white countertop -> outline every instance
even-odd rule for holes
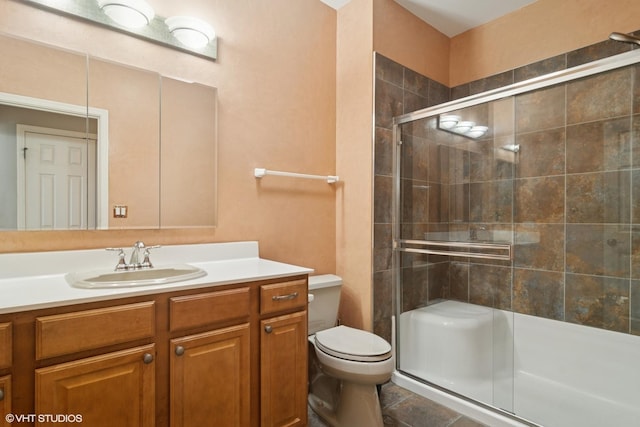
[[[313,269],[273,261],[259,258],[258,242],[234,242],[228,243],[164,246],[152,251],[151,260],[157,268],[165,264],[187,263],[198,267],[207,272],[206,276],[192,280],[159,285],[98,289],[87,289],[72,287],[65,279],[65,273],[76,271],[88,271],[115,267],[118,253],[98,250],[47,252],[16,254],[0,254],[0,314],[76,304],[164,292],[277,278],[295,275],[312,273]],[[128,257],[131,251],[125,248]]]

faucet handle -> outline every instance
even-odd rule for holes
[[[119,259],[117,264],[115,268],[116,271],[121,270],[129,268],[128,267],[125,260],[125,253],[123,249],[124,248],[112,248],[110,247],[105,249],[108,251],[119,251],[118,255]]]
[[[152,246],[145,246],[144,248],[143,257],[144,257],[142,262],[141,265],[142,268],[153,268],[153,264],[151,263],[150,258],[151,249],[155,249],[161,247],[160,245],[156,245]]]

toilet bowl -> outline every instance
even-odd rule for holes
[[[310,380],[308,401],[310,406],[325,422],[335,427],[383,427],[382,415],[376,386],[389,380],[394,368],[394,361],[389,343],[382,338],[369,332],[345,326],[334,326],[337,318],[341,281],[339,277],[331,275],[310,277],[309,291],[313,296],[309,305]]]

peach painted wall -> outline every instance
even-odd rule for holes
[[[342,297],[339,315],[343,323],[350,326],[372,330],[372,233],[373,215],[372,182],[373,154],[372,150],[373,126],[372,122],[373,110],[373,39],[372,0],[352,0],[338,11],[337,60],[337,84],[336,171],[344,182],[338,188],[336,207],[336,271],[343,279]]]
[[[532,4],[486,24],[451,38],[450,71],[450,78],[449,82],[451,87],[508,70],[599,42],[606,40],[612,31],[631,32],[640,29],[640,5],[637,0],[539,0]]]
[[[374,24],[373,48],[377,52],[417,72],[441,83],[447,85],[449,80],[449,38],[405,9],[393,0],[374,0],[373,18]]]
[[[0,232],[0,252],[58,250],[129,245],[139,238],[150,244],[171,244],[247,240],[259,240],[263,257],[315,268],[318,273],[335,273],[335,234],[336,190],[323,182],[267,177],[259,181],[252,176],[254,167],[322,174],[335,174],[336,84],[336,12],[317,0],[189,0],[188,4],[171,0],[151,0],[158,15],[195,14],[213,25],[219,37],[219,60],[212,62],[130,37],[79,21],[36,9],[16,1],[0,0],[0,32],[46,43],[160,73],[167,76],[201,83],[218,88],[218,224],[217,228],[159,230],[155,229],[70,232]]]
[[[373,182],[373,79],[373,51],[378,52],[414,70],[444,83],[448,80],[448,53],[449,39],[407,11],[392,0],[353,0],[338,10],[336,170],[344,181],[337,194],[336,227],[337,252],[336,269],[344,281],[340,311],[341,322],[351,326],[371,330],[373,317],[372,270]]]

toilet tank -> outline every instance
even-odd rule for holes
[[[340,295],[342,283],[342,278],[335,275],[328,274],[309,277],[309,287],[310,301],[308,305],[308,334],[310,335],[322,330],[330,328],[335,326],[337,322],[337,317],[340,300]]]

